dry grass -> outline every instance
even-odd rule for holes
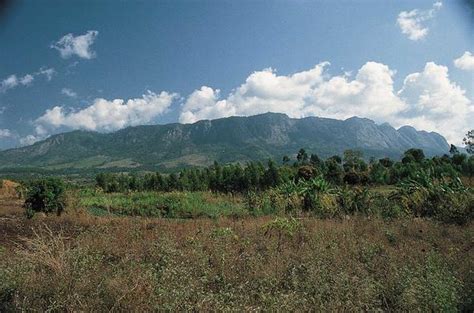
[[[312,218],[274,221],[274,217],[239,219],[198,219],[185,221],[135,218],[95,218],[79,213],[73,216],[37,218],[29,226],[33,231],[15,240],[17,244],[6,248],[0,255],[0,273],[5,279],[0,285],[0,298],[5,309],[15,310],[92,311],[209,310],[327,310],[331,311],[392,310],[442,310],[472,309],[474,258],[474,226],[448,226],[421,219],[386,222],[376,219],[320,220]]]
[[[197,219],[177,220],[131,217],[94,217],[83,210],[70,210],[60,217],[36,215],[32,220],[25,219],[21,213],[20,202],[8,197],[10,208],[0,206],[0,255],[0,311],[185,311],[189,310],[206,311],[309,311],[474,311],[474,227],[473,223],[462,226],[441,224],[427,219],[397,219],[390,221],[363,217],[321,220],[314,218],[289,219],[280,217]],[[68,198],[68,207],[79,207],[76,197]]]
[[[22,202],[19,198],[17,193],[16,188],[18,184],[12,181],[6,180],[0,180],[0,218],[6,216],[19,215],[23,213],[21,206]]]

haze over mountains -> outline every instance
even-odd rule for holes
[[[414,147],[423,149],[427,155],[440,155],[448,152],[449,146],[444,137],[434,132],[418,131],[406,125],[397,130],[388,124],[378,125],[370,119],[354,117],[346,120],[312,117],[296,119],[275,112],[247,117],[232,117],[213,120],[205,120],[190,124],[182,124],[152,125],[131,127],[111,133],[101,133],[85,131],[75,131],[56,135],[30,146],[2,151],[0,153],[0,168],[39,167],[52,170],[69,169],[141,168],[146,169],[166,169],[194,165],[208,165],[216,160],[220,162],[244,162],[250,160],[281,159],[283,155],[293,156],[301,147],[324,158],[336,154],[340,154],[347,149],[357,149],[363,151],[365,157],[388,157],[397,158],[406,150]]]

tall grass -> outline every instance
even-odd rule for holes
[[[389,222],[359,218],[337,221],[332,220],[271,218],[225,219],[214,220],[204,219],[181,221],[176,220],[117,218],[110,217],[105,219],[98,219],[86,225],[75,225],[81,232],[69,230],[55,231],[37,224],[33,226],[36,232],[19,242],[17,250],[9,250],[0,256],[0,308],[4,311],[197,311],[307,311],[473,311],[474,254],[471,244],[473,231],[472,226],[441,225],[427,220],[395,221]],[[52,218],[44,220],[50,223],[60,221]]]
[[[185,218],[208,217],[214,218],[220,216],[245,216],[247,213],[240,197],[234,197],[229,195],[213,194],[206,192],[171,192],[167,193],[147,192],[137,192],[128,194],[116,193],[108,194],[100,192],[83,192],[80,196],[79,206],[83,207],[97,215],[108,215],[106,214],[121,215],[152,217]]]

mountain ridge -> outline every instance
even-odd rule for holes
[[[444,137],[434,132],[419,131],[409,126],[402,126],[398,130],[386,123],[379,125],[370,119],[354,117],[344,120],[316,117],[292,118],[280,113],[266,113],[247,117],[236,116],[212,120],[202,120],[192,124],[175,123],[160,125],[144,125],[129,127],[109,133],[79,130],[58,134],[29,146],[0,151],[0,168],[40,167],[50,169],[79,168],[157,168],[171,168],[194,165],[209,165],[215,160],[222,162],[241,162],[271,158],[280,159],[284,155],[292,155],[302,147],[322,157],[340,154],[347,149],[358,149],[364,152],[366,157],[398,157],[408,148],[422,148],[428,156],[447,153],[450,147]]]

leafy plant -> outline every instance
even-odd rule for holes
[[[33,181],[28,184],[26,188],[26,198],[24,204],[25,211],[28,218],[33,217],[35,213],[40,212],[47,213],[55,213],[59,216],[65,208],[65,188],[64,184],[60,179],[54,178],[47,178]]]

